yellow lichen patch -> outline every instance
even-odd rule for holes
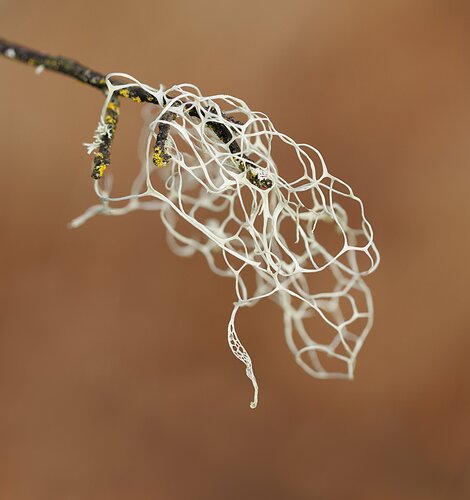
[[[141,102],[141,98],[137,96],[136,97],[132,97],[132,100],[135,102],[141,103],[139,102]]]
[[[101,158],[105,158],[104,157],[103,153],[99,152],[98,151],[95,155],[95,157]]]
[[[100,164],[98,168],[99,175],[100,179],[102,177],[105,170],[106,170],[107,166],[106,164]]]
[[[125,89],[121,89],[119,92],[120,95],[126,98],[129,98],[129,91],[126,87]]]
[[[167,163],[163,156],[162,148],[161,147],[157,147],[154,152],[153,155],[153,163],[159,168],[165,167]]]
[[[111,110],[119,114],[120,110],[119,106],[115,103],[113,102],[109,102],[107,109]]]
[[[116,121],[114,117],[110,115],[106,115],[105,118],[105,122],[111,125],[115,125],[116,123]]]

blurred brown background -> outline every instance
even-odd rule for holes
[[[136,213],[120,218],[95,218],[79,230],[67,230],[67,223],[95,201],[83,142],[90,142],[101,108],[100,93],[57,74],[35,75],[29,67],[0,59],[1,256],[0,349],[0,500],[127,499],[294,499],[470,499],[470,316],[468,300],[469,271],[470,93],[470,3],[446,0],[240,1],[102,2],[24,1],[0,0],[0,35],[43,51],[67,55],[104,72],[125,71],[152,85],[195,82],[205,94],[230,93],[245,99],[253,109],[265,111],[282,131],[320,148],[332,173],[350,182],[365,203],[383,259],[379,271],[368,280],[375,296],[376,324],[359,358],[355,382],[310,379],[295,363],[284,342],[280,310],[268,301],[239,318],[239,332],[254,361],[261,388],[259,409],[250,411],[251,385],[226,345],[226,327],[233,299],[233,283],[210,274],[202,258],[180,259],[167,248],[158,214]],[[115,147],[113,169],[124,172],[136,163],[136,143],[141,121],[139,105],[126,103]]]

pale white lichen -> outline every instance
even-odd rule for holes
[[[140,150],[142,166],[129,194],[123,197],[111,197],[109,184],[105,189],[99,181],[94,185],[101,202],[71,223],[75,228],[96,214],[120,215],[139,209],[158,211],[167,232],[168,244],[178,255],[189,256],[199,252],[203,254],[211,270],[219,275],[234,278],[236,299],[228,327],[228,341],[233,354],[244,363],[255,392],[251,406],[255,407],[258,400],[258,388],[251,359],[238,337],[235,322],[238,311],[265,298],[272,298],[282,308],[286,341],[298,364],[310,375],[320,378],[352,378],[357,356],[372,325],[373,317],[372,296],[362,277],[375,270],[380,260],[373,239],[373,230],[365,215],[362,201],[345,182],[330,174],[320,152],[308,144],[300,144],[277,130],[265,114],[252,111],[242,100],[226,95],[204,97],[194,85],[177,85],[167,89],[153,89],[124,74],[112,74],[107,77],[108,93],[103,112],[112,96],[121,88],[138,86],[151,93],[160,106],[147,106]],[[170,160],[165,168],[157,169],[152,163],[152,149],[158,127],[165,112],[172,112],[177,117],[169,123],[171,128],[167,143]],[[241,152],[235,153],[214,134],[207,122],[222,124],[229,129]],[[250,173],[273,182],[271,188],[262,189],[250,181]],[[101,122],[88,149],[90,153],[98,146],[96,137],[103,132]],[[111,77],[125,78],[128,83],[119,85],[111,84]],[[239,166],[248,157],[253,166],[243,172]],[[197,110],[196,117],[187,113],[190,108]],[[227,116],[233,117],[243,123],[236,123]]]
[[[103,136],[106,135],[111,138],[111,129],[110,125],[105,123],[101,118],[96,129],[93,136],[93,142],[89,143],[83,143],[86,149],[88,154],[91,154],[97,150],[103,142]]]

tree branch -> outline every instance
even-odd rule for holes
[[[95,71],[74,60],[60,56],[49,55],[12,43],[0,38],[0,54],[6,57],[29,65],[41,70],[45,69],[66,75],[98,89],[106,95],[107,93],[106,75]],[[100,179],[110,164],[111,149],[117,126],[120,108],[120,102],[118,96],[130,99],[139,103],[143,102],[157,105],[159,104],[153,95],[140,87],[131,87],[118,90],[117,95],[113,95],[105,112],[105,125],[96,138],[99,145],[94,154],[93,168],[91,176],[95,179]],[[215,121],[208,121],[207,125],[224,144],[228,144],[231,153],[242,157],[236,159],[240,171],[245,172],[249,181],[261,189],[267,189],[273,184],[270,180],[260,176],[252,170],[258,168],[244,155],[240,155],[241,149],[232,132],[226,125]],[[170,124],[160,124],[154,149],[153,162],[158,168],[166,165],[170,159],[166,149],[166,142],[170,129]],[[187,111],[190,116],[200,118],[204,112],[200,112],[193,106],[189,106]],[[176,118],[175,113],[167,112],[161,118],[168,122]],[[241,124],[229,116],[222,114],[225,119],[235,124]],[[204,108],[210,113],[210,108]],[[166,97],[171,99],[171,95]]]

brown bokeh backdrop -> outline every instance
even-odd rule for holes
[[[470,317],[468,299],[469,270],[470,98],[470,10],[465,0],[217,1],[128,2],[0,0],[0,35],[45,51],[68,55],[102,71],[125,71],[152,85],[193,82],[206,93],[229,93],[243,98],[255,109],[268,113],[280,129],[321,149],[332,172],[350,182],[363,199],[383,258],[379,271],[369,279],[377,310],[375,326],[360,356],[355,382],[311,380],[295,363],[283,340],[281,315],[275,305],[267,302],[241,316],[238,329],[252,357],[262,390],[259,409],[249,410],[251,387],[241,364],[229,353],[225,333],[233,299],[233,284],[210,274],[202,258],[181,259],[169,251],[158,215],[138,212],[122,218],[96,218],[78,230],[67,230],[67,223],[95,201],[89,176],[89,160],[81,143],[90,141],[101,106],[100,94],[58,74],[34,75],[30,68],[0,59],[1,256],[0,349],[0,500],[191,499],[217,500],[470,499]],[[127,103],[114,151],[114,172],[135,168],[140,106]]]

